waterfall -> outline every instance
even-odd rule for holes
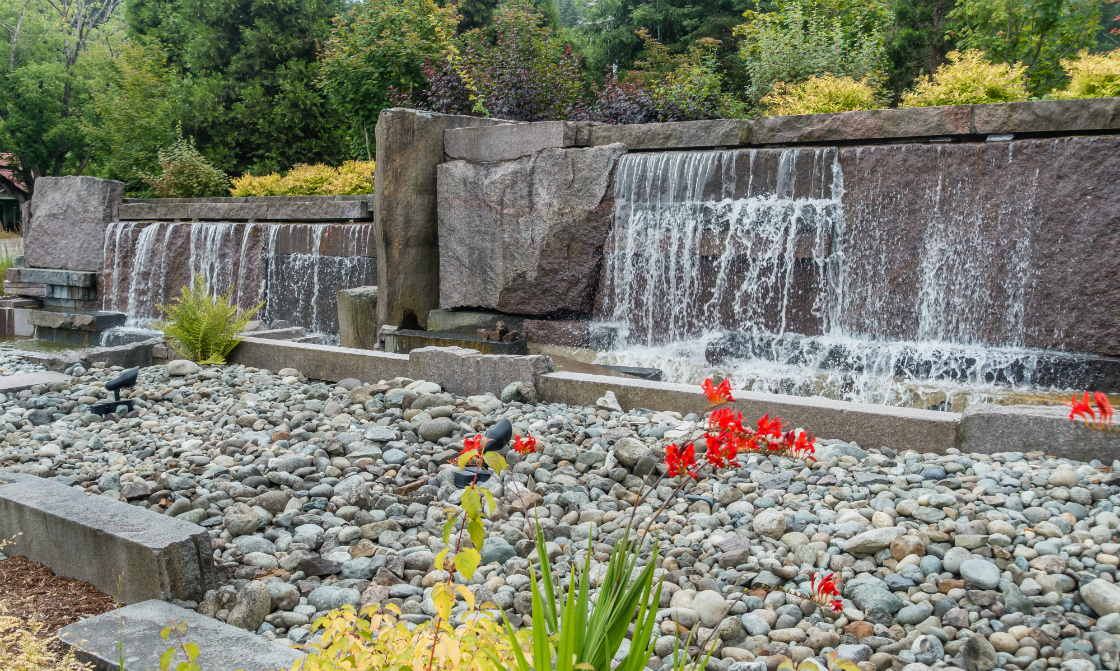
[[[599,354],[599,362],[663,368],[667,381],[694,383],[712,373],[730,376],[738,387],[764,392],[823,396],[850,401],[959,410],[971,402],[999,399],[1058,401],[1063,396],[1049,391],[1084,383],[1075,363],[1084,357],[1028,348],[1029,300],[1039,281],[1030,253],[1039,229],[1037,173],[1011,197],[994,200],[960,164],[979,164],[997,170],[1013,163],[1012,147],[927,148],[803,148],[627,154],[620,159],[615,181],[614,226],[605,249],[597,318],[618,330],[617,349]],[[898,189],[899,174],[883,177],[884,152],[907,152],[900,160],[913,163],[912,189]],[[852,171],[858,194],[845,187],[845,167]]]
[[[233,284],[235,301],[243,308],[249,308],[264,300],[265,306],[258,317],[269,323],[281,319],[314,333],[337,334],[336,290],[376,283],[376,263],[371,254],[372,226],[348,224],[272,224],[213,222],[153,223],[115,222],[107,226],[102,274],[102,308],[128,313],[130,327],[142,327],[159,317],[158,304],[171,301],[196,273],[202,275],[212,290],[224,293]]]

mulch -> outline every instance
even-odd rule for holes
[[[28,621],[36,621],[44,625],[39,631],[40,636],[47,637],[55,635],[59,629],[82,619],[114,610],[117,606],[115,599],[104,594],[88,583],[56,575],[46,566],[23,557],[13,557],[0,562],[0,600],[7,611],[2,614]]]

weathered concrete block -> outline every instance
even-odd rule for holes
[[[278,370],[289,367],[297,369],[308,378],[321,380],[336,381],[348,378],[357,378],[366,383],[408,375],[409,356],[369,350],[337,347],[315,344],[250,338],[246,338],[227,356],[228,362],[272,370]]]
[[[35,328],[30,322],[30,314],[36,310],[21,308],[15,308],[13,311],[13,332],[16,337],[33,337]]]
[[[498,394],[512,382],[536,383],[537,378],[554,370],[550,357],[537,355],[524,356],[483,354],[475,350],[456,347],[427,347],[413,350],[409,355],[409,377],[436,382],[451,393],[461,395],[472,395],[490,392]]]
[[[71,377],[60,373],[48,371],[20,374],[0,377],[0,393],[12,393],[29,389],[36,385],[48,385],[55,382],[70,383]]]
[[[589,145],[600,146],[621,143],[630,151],[641,150],[728,147],[748,145],[752,142],[752,121],[745,119],[714,120],[622,125],[596,125],[589,128]]]
[[[88,582],[107,594],[118,595],[123,602],[131,604],[150,599],[202,600],[204,593],[215,586],[209,534],[202,527],[100,496],[93,496],[50,480],[25,475],[0,473],[0,539],[17,536],[7,553],[24,556],[47,565],[57,574]]]
[[[3,284],[4,288],[4,293],[11,295],[29,297],[42,298],[48,296],[49,290],[46,285],[5,280]]]
[[[200,652],[197,662],[203,669],[218,671],[271,671],[291,668],[304,654],[290,649],[285,639],[270,641],[216,619],[161,601],[149,600],[77,622],[61,629],[58,635],[64,644],[73,649],[77,658],[101,670],[122,671],[120,661],[123,656],[125,670],[159,668],[160,657],[173,642],[164,641],[159,632],[172,621],[187,623],[188,628],[183,642],[198,644]],[[175,662],[184,661],[180,652]]]
[[[976,404],[969,407],[962,413],[957,445],[962,452],[979,452],[983,453],[1043,451],[1049,455],[1082,461],[1097,459],[1107,463],[1120,457],[1120,433],[1092,431],[1080,421],[1070,421],[1068,408],[1030,405],[1001,406],[990,404]]]
[[[498,125],[451,129],[444,132],[445,152],[450,159],[459,159],[475,162],[488,162],[510,160],[530,155],[544,149],[591,145],[590,131],[593,126],[602,125],[591,122],[542,121],[530,123],[509,123]]]
[[[561,312],[591,313],[601,256],[610,229],[613,202],[612,173],[625,148],[620,144],[582,149],[548,149],[515,161],[479,165],[457,160],[438,167],[440,308],[475,307],[514,313],[540,315]]]
[[[103,237],[106,224],[115,219],[123,195],[124,183],[91,177],[63,177],[40,177],[35,180],[34,193],[30,206],[31,220],[24,224],[24,255],[29,266],[82,271],[98,271],[103,251]]]
[[[30,324],[37,327],[100,332],[118,326],[124,325],[127,320],[127,314],[116,312],[67,311],[57,308],[46,308],[44,309],[31,311],[29,315]]]
[[[336,297],[340,343],[342,347],[374,350],[377,343],[377,303],[378,289],[375,285],[339,290]]]
[[[767,413],[780,416],[787,426],[804,428],[819,436],[855,442],[864,447],[888,446],[893,449],[943,453],[955,445],[960,414],[783,395],[736,391],[734,408],[752,422]],[[640,407],[700,413],[708,406],[699,386],[580,374],[564,371],[541,376],[536,383],[540,397],[546,403],[566,403],[570,405],[592,405],[608,391],[613,391],[624,410]]]
[[[394,108],[381,111],[375,133],[377,150],[373,207],[377,247],[378,325],[426,327],[427,312],[439,306],[439,260],[436,195],[436,167],[444,161],[444,131],[449,129],[503,123],[495,120],[424,112],[408,109]]]

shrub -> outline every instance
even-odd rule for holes
[[[263,301],[249,311],[243,312],[231,301],[233,286],[223,296],[212,293],[203,276],[196,273],[191,286],[182,288],[180,297],[174,298],[170,305],[157,305],[158,309],[164,314],[164,319],[151,325],[161,330],[168,344],[180,355],[203,364],[224,364],[226,355],[243,339],[239,335],[253,315],[264,305]]]
[[[300,195],[358,195],[372,193],[374,185],[374,161],[345,161],[341,167],[335,168],[323,164],[311,165],[296,165],[286,174],[282,176],[277,173],[261,176],[246,174],[233,180],[233,186],[230,190],[231,196],[277,196]]]
[[[26,622],[18,618],[5,615],[4,605],[0,602],[0,669],[16,671],[92,671],[92,667],[75,660],[73,649],[68,650],[65,655],[56,654],[53,644],[56,637],[42,637],[39,633],[42,628],[41,624],[34,621]]]
[[[1027,100],[1029,96],[1025,83],[1026,66],[1020,65],[996,64],[985,62],[983,53],[976,49],[963,52],[955,51],[947,55],[948,62],[942,65],[932,77],[919,77],[914,91],[903,93],[900,108],[930,106],[1018,102]]]
[[[1062,65],[1071,80],[1065,89],[1053,92],[1050,97],[1057,99],[1092,98],[1120,96],[1120,48],[1107,53],[1091,55],[1084,51],[1080,53],[1078,59],[1061,61]]]
[[[144,176],[143,181],[152,187],[158,197],[165,198],[189,198],[225,195],[229,180],[228,176],[205,159],[196,149],[193,138],[187,139],[182,136],[181,129],[177,129],[175,143],[168,149],[159,149],[158,160],[162,173],[159,177],[151,176]]]
[[[880,109],[884,106],[877,97],[875,88],[867,81],[857,81],[849,77],[837,77],[828,74],[818,77],[814,76],[799,84],[776,83],[773,90],[762,99],[766,115],[779,116],[841,112],[847,111]]]

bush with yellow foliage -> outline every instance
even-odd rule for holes
[[[1090,55],[1087,51],[1080,52],[1077,59],[1062,61],[1062,65],[1070,79],[1065,89],[1052,92],[1050,98],[1063,99],[1109,97],[1120,97],[1120,48],[1110,52]]]
[[[1026,66],[986,62],[982,51],[977,50],[953,51],[947,55],[948,62],[940,66],[932,78],[924,76],[919,78],[913,91],[904,93],[899,106],[903,108],[954,105],[1016,102],[1028,100],[1029,94],[1026,85]]]
[[[761,101],[765,106],[765,116],[782,116],[882,109],[884,106],[876,94],[876,90],[869,80],[858,81],[850,77],[835,77],[829,73],[821,76],[813,76],[805,81],[796,84],[776,83],[771,91]]]
[[[233,186],[230,190],[231,196],[283,196],[306,195],[359,195],[373,193],[375,161],[348,161],[338,168],[322,164],[311,165],[301,164],[295,166],[283,176],[278,173],[260,176],[246,174],[232,180]]]

